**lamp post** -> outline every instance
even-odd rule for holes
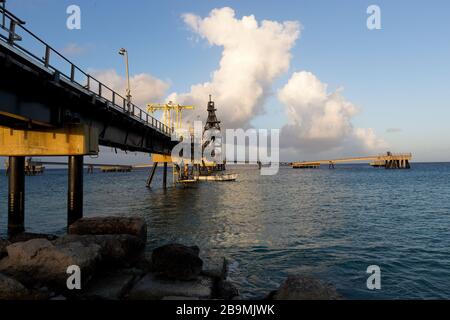
[[[125,48],[121,48],[118,53],[123,56],[124,56],[125,60],[126,67],[127,87],[126,91],[127,111],[130,112],[131,110],[131,94],[130,83],[129,70],[128,53],[126,49]]]

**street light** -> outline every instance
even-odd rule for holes
[[[123,56],[124,56],[125,60],[126,67],[127,87],[126,91],[127,111],[130,112],[131,108],[131,94],[130,83],[129,70],[128,53],[126,49],[125,48],[121,48],[118,53]]]

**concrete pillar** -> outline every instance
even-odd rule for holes
[[[25,156],[15,156],[13,157],[9,157],[9,175],[8,180],[9,184],[8,199],[8,235],[13,236],[24,231],[24,216],[25,194]]]
[[[83,217],[83,156],[69,156],[68,179],[68,209],[67,222],[69,226],[76,221]]]

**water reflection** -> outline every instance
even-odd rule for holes
[[[127,174],[121,173],[85,175],[85,216],[135,214],[143,216],[148,224],[148,243],[150,248],[171,242],[200,246],[204,258],[227,255],[232,261],[231,277],[246,297],[261,296],[273,289],[291,272],[318,276],[337,285],[339,291],[349,298],[450,298],[450,249],[450,164],[416,164],[411,171],[379,170],[364,166],[341,166],[334,170],[295,170],[282,168],[277,176],[260,176],[257,169],[236,170],[240,175],[236,183],[202,183],[191,187],[162,189],[162,170],[158,170],[151,190],[144,188],[148,171],[140,170]],[[49,170],[42,176],[26,178],[26,223],[29,231],[63,233],[66,221],[66,200],[67,186],[66,171]],[[383,277],[383,290],[376,292],[368,291],[365,286],[366,276],[365,270],[369,264],[381,265]],[[0,174],[0,232],[6,232],[6,177]]]

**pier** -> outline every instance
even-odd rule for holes
[[[154,118],[145,110],[135,105],[128,99],[84,71],[26,27],[25,22],[1,6],[0,11],[1,26],[0,34],[0,156],[8,157],[9,168],[8,215],[8,234],[12,236],[25,230],[25,189],[26,157],[66,156],[68,160],[68,185],[67,216],[68,226],[83,217],[83,180],[84,156],[98,155],[100,145],[132,151],[154,154],[169,155],[172,149],[178,142],[171,139],[173,129]],[[88,165],[89,171],[93,171],[93,165]],[[27,39],[26,46],[22,39]]]
[[[396,154],[389,152],[385,154],[377,155],[376,156],[354,157],[336,159],[320,160],[313,161],[293,162],[292,164],[292,168],[297,169],[314,168],[318,168],[322,165],[328,165],[330,169],[335,168],[335,164],[340,163],[363,162],[370,162],[372,166],[377,167],[384,167],[387,169],[410,169],[410,162],[412,158],[412,153],[402,153]]]

